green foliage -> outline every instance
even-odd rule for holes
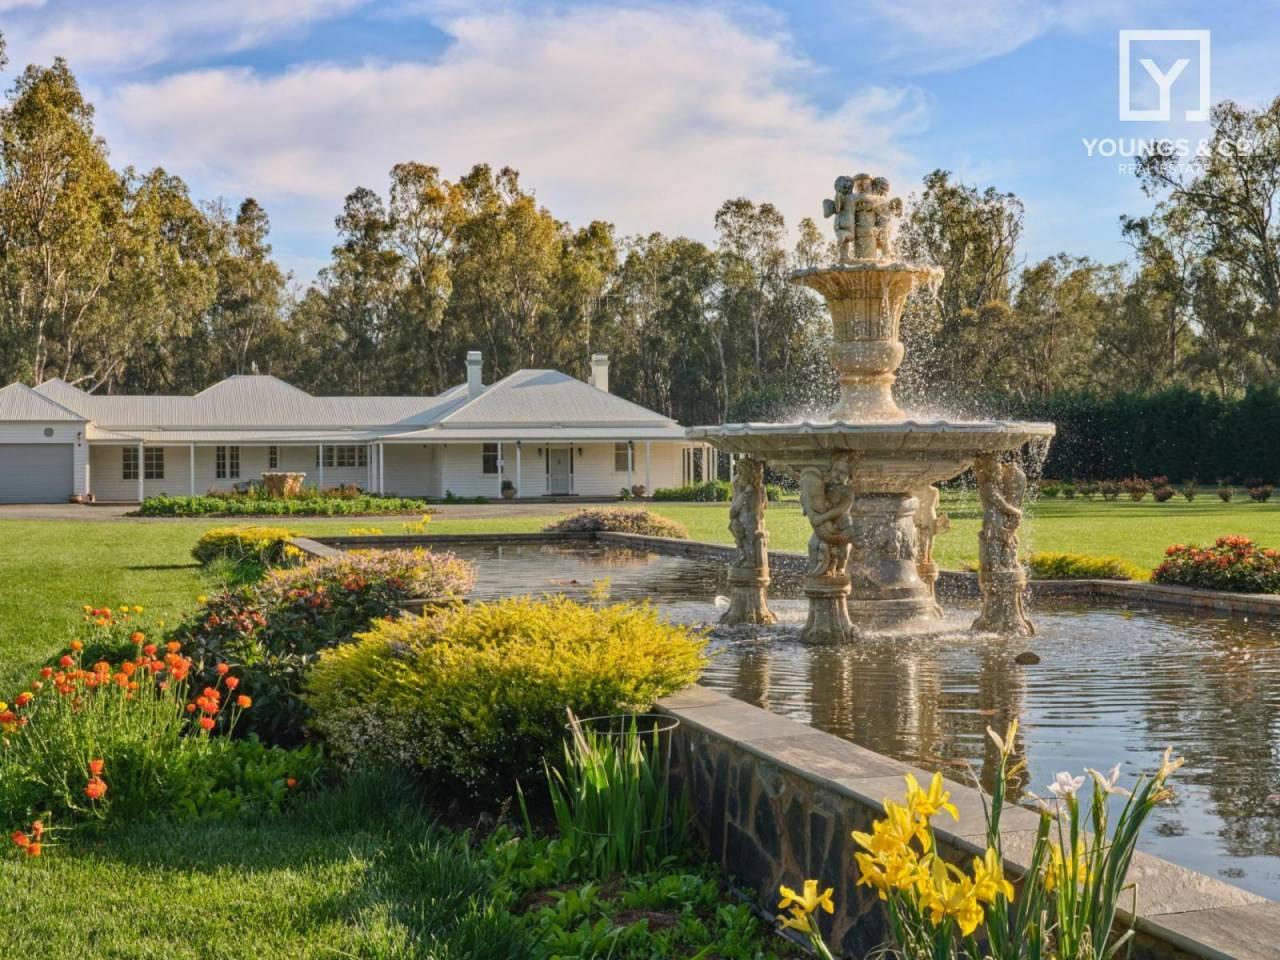
[[[680,539],[688,539],[689,534],[684,526],[659,514],[647,510],[607,508],[586,508],[549,524],[544,528],[545,532],[610,532]]]
[[[1267,502],[1271,496],[1274,488],[1271,484],[1256,484],[1248,487],[1249,496],[1254,502],[1263,503]]]
[[[147,498],[135,513],[139,516],[167,517],[234,516],[339,516],[431,513],[425,500],[371,495],[347,496],[305,496],[285,498],[238,496],[178,496],[161,495]]]
[[[533,958],[609,958],[613,960],[652,960],[678,957],[747,960],[776,960],[780,957],[799,958],[805,954],[772,936],[771,928],[758,918],[748,903],[734,901],[726,878],[713,866],[686,857],[669,859],[660,869],[631,875],[603,884],[584,875],[569,853],[565,840],[517,838],[500,829],[485,842],[484,853],[495,874],[497,890],[519,915],[541,950]]]
[[[732,498],[732,484],[724,479],[671,488],[660,488],[654,491],[652,499],[656,501],[704,502],[729,502]],[[783,491],[781,487],[775,484],[766,484],[766,498],[770,501],[778,501],[782,499]]]
[[[220,527],[211,529],[202,534],[191,554],[202,566],[207,566],[216,559],[227,559],[236,564],[254,564],[265,567],[280,564],[284,559],[286,546],[295,533],[287,528],[277,527]]]
[[[569,711],[569,736],[565,744],[562,769],[546,764],[551,804],[560,833],[573,861],[589,876],[604,882],[619,873],[628,874],[657,867],[669,853],[681,850],[685,838],[683,806],[671,802],[663,733],[664,717],[621,716],[583,723]],[[599,723],[612,724],[601,730]]]
[[[685,627],[666,623],[651,606],[628,604],[599,606],[577,603],[565,597],[523,598],[429,610],[422,617],[380,622],[356,641],[325,652],[309,677],[307,702],[314,711],[313,723],[340,761],[352,766],[380,757],[419,767],[435,778],[445,778],[470,791],[510,793],[517,779],[538,775],[544,758],[560,741],[566,708],[586,717],[647,709],[658,699],[695,681],[706,662],[703,637]]]
[[[1225,536],[1217,539],[1212,547],[1178,544],[1167,548],[1165,558],[1152,574],[1153,582],[1228,591],[1258,593],[1280,593],[1280,552],[1270,548],[1261,548],[1248,538],[1241,536]]]
[[[270,573],[253,587],[231,590],[209,599],[204,607],[179,625],[172,634],[190,654],[206,683],[216,677],[219,665],[231,663],[255,691],[255,710],[243,719],[243,729],[273,743],[295,743],[304,736],[308,711],[299,694],[305,675],[322,649],[345,643],[379,619],[399,615],[408,600],[459,598],[475,584],[472,565],[452,555],[416,550],[355,551]]]
[[[1038,489],[1040,496],[1047,498],[1056,498],[1062,493],[1062,485],[1059,481],[1051,480],[1042,480],[1038,485]]]
[[[1030,557],[1029,565],[1032,577],[1039,579],[1096,579],[1119,580],[1146,580],[1146,572],[1135,565],[1117,557],[1099,557],[1063,552],[1036,552]]]

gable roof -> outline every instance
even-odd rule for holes
[[[440,429],[515,426],[554,426],[568,424],[587,426],[674,426],[671,419],[557,371],[541,369],[528,369],[516,372],[487,388],[477,397],[463,404],[440,421]]]
[[[316,397],[271,375],[233,375],[192,396],[138,396],[89,394],[61,380],[49,380],[35,389],[42,395],[80,414],[103,428],[305,428],[400,426],[406,427],[425,426],[438,420],[443,412],[460,401],[462,397]]]
[[[85,418],[64,406],[42,395],[24,384],[14,383],[0,389],[0,421],[67,421],[84,422]]]

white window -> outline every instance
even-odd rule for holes
[[[273,445],[268,447],[268,468],[273,470],[278,468],[279,462],[278,452],[279,448]]]
[[[366,446],[342,445],[324,447],[324,466],[328,468],[339,467],[366,467],[368,463],[368,451]],[[317,449],[316,460],[316,467],[320,466],[320,455]]]
[[[137,447],[122,447],[122,480],[137,480],[139,467],[138,452]]]
[[[216,446],[215,451],[215,479],[238,479],[240,475],[240,451],[238,446]]]
[[[483,444],[482,455],[482,473],[486,475],[495,475],[499,472],[498,465],[498,443],[487,443]]]
[[[624,473],[628,471],[629,467],[629,443],[625,442],[615,443],[615,472]]]
[[[146,447],[144,451],[144,478],[148,480],[161,480],[165,478],[165,447]]]

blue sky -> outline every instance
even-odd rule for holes
[[[432,163],[453,178],[478,161],[512,165],[554,214],[573,223],[609,218],[623,234],[658,230],[711,239],[714,209],[727,197],[743,194],[778,204],[790,222],[816,214],[835,174],[863,170],[890,175],[896,192],[909,193],[927,171],[942,166],[968,182],[1015,192],[1027,204],[1025,256],[1032,260],[1065,250],[1110,261],[1126,256],[1117,225],[1121,213],[1144,213],[1151,204],[1117,157],[1088,156],[1082,140],[1205,136],[1208,125],[1180,119],[1194,103],[1198,52],[1190,42],[1135,47],[1164,69],[1179,56],[1192,61],[1173,89],[1171,123],[1118,119],[1118,29],[1208,29],[1212,44],[1212,97],[1259,106],[1280,94],[1280,72],[1272,51],[1280,33],[1275,3],[1109,2],[1102,0],[818,0],[808,3],[519,3],[328,0],[0,0],[0,25],[9,42],[8,82],[26,64],[65,55],[98,108],[98,123],[117,165],[162,166],[182,176],[201,198],[256,196],[272,216],[276,254],[304,282],[326,261],[343,195],[359,184],[383,191],[389,166],[404,159]],[[1153,106],[1157,87],[1135,66],[1134,105]]]

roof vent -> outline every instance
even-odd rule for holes
[[[607,354],[599,353],[591,355],[591,370],[589,384],[604,392],[609,392],[609,360]]]
[[[482,353],[478,351],[468,351],[466,358],[467,370],[467,394],[469,399],[473,399],[481,394],[484,389],[482,378]]]

